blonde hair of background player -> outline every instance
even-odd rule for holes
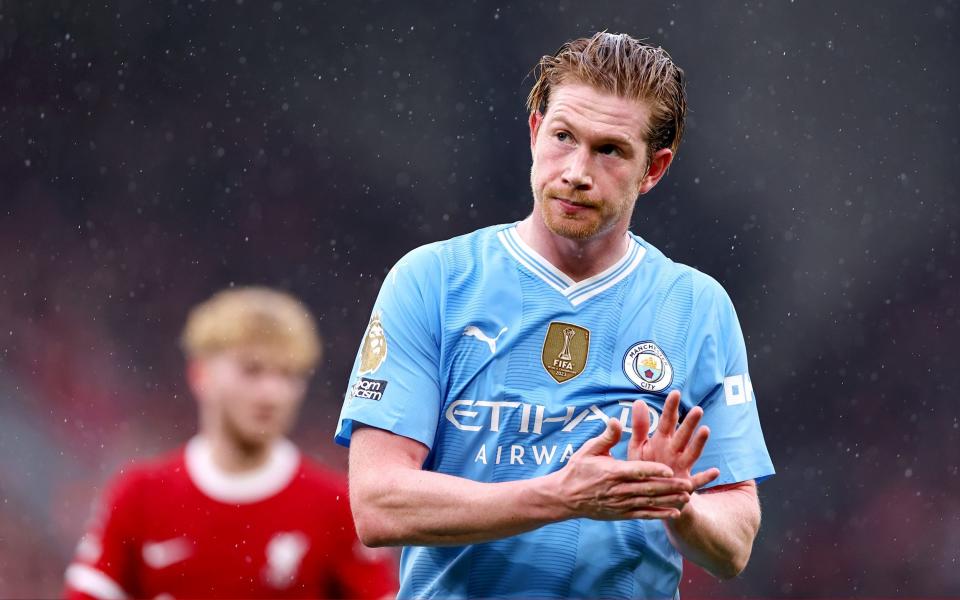
[[[191,310],[181,338],[181,346],[188,359],[201,358],[232,349],[257,347],[263,350],[263,360],[274,366],[305,375],[311,373],[321,357],[321,343],[315,322],[306,306],[289,294],[264,287],[240,287],[221,291]]]

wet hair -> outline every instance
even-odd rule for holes
[[[263,287],[237,287],[219,292],[190,311],[181,339],[181,347],[188,358],[201,358],[229,350],[248,349],[263,351],[265,358],[274,365],[304,374],[313,370],[319,360],[321,352],[320,340],[314,320],[306,306],[289,294]]]
[[[645,138],[648,148],[648,157],[662,148],[669,148],[676,154],[682,137],[687,107],[684,74],[664,49],[640,41],[628,35],[599,32],[588,38],[581,38],[566,42],[555,54],[543,56],[533,70],[535,81],[527,100],[528,111],[546,114],[549,104],[551,91],[557,86],[566,83],[581,83],[621,97],[643,101],[647,104],[651,112]]]

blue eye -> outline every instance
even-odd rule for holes
[[[561,142],[565,142],[569,140],[570,138],[569,134],[566,132],[562,132],[562,131],[555,134],[556,139]]]

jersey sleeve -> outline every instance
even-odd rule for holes
[[[734,307],[727,294],[716,281],[706,278],[699,294],[695,293],[694,311],[688,336],[688,366],[690,373],[684,394],[692,404],[701,406],[705,414],[701,423],[709,427],[710,435],[701,457],[693,469],[694,473],[717,466],[721,476],[710,485],[724,485],[753,479],[759,481],[775,473],[762,433],[754,390],[750,376],[744,339]]]
[[[398,262],[385,278],[355,360],[335,436],[336,442],[348,447],[355,424],[374,426],[418,441],[430,448],[433,444],[441,407],[440,360],[441,335],[440,294],[443,276],[438,245],[432,244],[414,250]]]
[[[109,485],[85,533],[78,544],[73,562],[68,566],[65,576],[65,597],[71,600],[90,599],[114,600],[137,595],[135,549],[139,548],[137,484],[134,475],[120,475]]]

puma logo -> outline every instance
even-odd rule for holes
[[[508,329],[508,327],[503,327],[497,335],[496,337],[492,338],[488,337],[484,332],[474,325],[469,325],[464,329],[463,334],[464,336],[473,337],[487,344],[490,348],[491,354],[495,354],[497,341]]]

